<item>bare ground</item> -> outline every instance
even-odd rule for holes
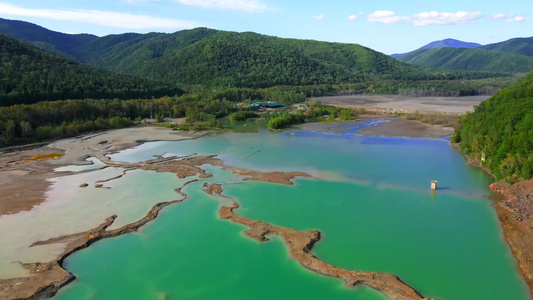
[[[138,145],[143,142],[165,140],[181,140],[199,137],[207,133],[189,133],[172,131],[166,128],[158,127],[139,127],[107,131],[100,133],[84,135],[78,137],[56,141],[46,146],[29,150],[6,153],[0,155],[0,201],[0,216],[6,214],[12,214],[22,211],[30,210],[34,206],[40,204],[44,199],[44,194],[49,186],[48,178],[60,176],[60,174],[54,172],[55,167],[78,164],[88,164],[86,157],[102,157],[106,154],[115,152]],[[64,154],[62,158],[25,161],[31,158],[52,153]]]
[[[346,96],[317,97],[312,99],[320,100],[322,104],[361,108],[365,108],[370,111],[385,113],[393,113],[398,112],[411,113],[416,111],[423,112],[435,112],[444,113],[463,114],[474,109],[474,105],[478,105],[484,100],[489,99],[489,96],[442,97],[416,97],[392,95],[350,95]]]

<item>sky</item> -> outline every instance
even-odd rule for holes
[[[169,32],[200,27],[240,32],[250,31],[273,36],[346,43],[356,43],[386,54],[409,52],[433,41],[450,38],[483,44],[500,42],[516,37],[533,37],[533,0],[423,0],[375,0],[371,1],[339,0],[320,1],[316,0],[297,1],[293,0],[93,0],[89,1],[67,0],[0,0],[0,18],[27,21],[55,31],[67,33],[88,33],[100,36],[130,32]]]

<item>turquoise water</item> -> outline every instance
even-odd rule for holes
[[[259,182],[241,181],[229,172],[211,168],[216,177],[195,182],[183,190],[189,196],[184,203],[165,208],[159,218],[142,228],[140,232],[102,241],[69,257],[64,265],[79,278],[57,295],[56,299],[253,299],[320,298],[337,299],[384,299],[383,295],[368,288],[346,288],[340,280],[315,274],[305,269],[288,256],[286,247],[278,237],[263,244],[247,238],[242,233],[245,227],[217,218],[217,211],[221,203],[201,191],[202,182],[223,183],[225,194],[234,197],[242,206],[237,212],[248,217],[298,229],[320,229],[324,236],[312,252],[322,260],[347,269],[389,272],[395,274],[426,296],[442,299],[528,299],[527,288],[516,267],[516,263],[503,239],[495,213],[486,197],[490,178],[478,169],[466,167],[464,158],[444,140],[432,140],[332,135],[310,132],[293,131],[285,133],[229,134],[189,141],[148,143],[112,156],[114,160],[136,161],[148,159],[157,154],[218,154],[229,165],[266,170],[304,170],[322,178],[317,180],[299,179],[291,186]],[[435,195],[428,190],[431,179],[439,180],[439,189]]]

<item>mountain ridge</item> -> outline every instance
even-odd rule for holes
[[[400,61],[421,66],[440,69],[475,71],[500,71],[510,73],[527,73],[533,69],[533,37],[527,38],[515,38],[505,41],[473,48],[456,48],[446,47],[426,49],[421,48],[395,57]]]
[[[165,95],[184,93],[181,89],[160,83],[139,78],[129,75],[113,73],[96,69],[92,67],[78,63],[62,56],[48,52],[4,34],[0,34],[0,106],[49,100],[93,98],[120,98],[157,97]]]
[[[39,34],[31,35],[18,33],[11,30],[15,37],[20,37],[33,44],[46,49],[57,49],[83,63],[99,68],[172,84],[199,85],[210,87],[214,86],[263,88],[279,85],[301,86],[310,85],[352,83],[388,80],[404,80],[469,79],[492,77],[497,75],[438,71],[402,63],[386,55],[360,45],[274,37],[250,32],[241,33],[203,28],[198,28],[170,33],[152,33],[144,34],[128,33],[99,37],[74,35],[74,42],[67,48],[56,44],[72,37],[61,34],[54,40],[46,35],[58,36],[56,32],[49,32],[38,26]],[[11,29],[19,24],[0,18],[0,32],[3,23],[11,23]],[[26,22],[24,26],[32,26]]]

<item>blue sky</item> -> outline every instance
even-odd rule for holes
[[[281,0],[95,0],[87,1],[65,0],[20,0],[12,1],[0,0],[0,17],[31,22],[56,31],[71,33],[90,33],[100,36],[128,32],[170,32],[197,27],[201,27],[242,32],[247,31],[282,37],[360,44],[387,54],[407,52],[420,47],[432,41],[450,38],[485,44],[503,41],[515,37],[533,37],[533,2],[529,0],[465,0],[417,1],[383,0],[365,1],[331,0],[325,1],[311,0],[303,1]]]

